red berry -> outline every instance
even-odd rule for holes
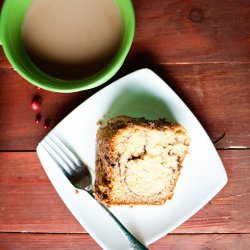
[[[37,100],[33,100],[31,104],[31,108],[36,111],[40,110],[41,106],[41,103]]]
[[[44,124],[43,127],[45,129],[47,129],[49,125],[50,121],[47,119]]]
[[[41,115],[39,113],[36,117],[35,122],[36,124],[40,123],[41,119]]]

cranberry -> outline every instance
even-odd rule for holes
[[[40,123],[41,119],[41,115],[39,114],[37,114],[35,121],[36,124]]]
[[[40,110],[41,106],[41,105],[40,101],[36,100],[33,100],[31,104],[31,108],[36,111]]]
[[[47,119],[46,119],[44,124],[43,127],[45,129],[47,129],[49,125],[50,121]]]

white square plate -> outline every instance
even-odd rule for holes
[[[182,125],[187,129],[191,138],[190,152],[184,161],[183,168],[175,189],[173,198],[162,206],[135,206],[131,208],[126,206],[114,207],[109,208],[133,235],[147,245],[157,240],[171,231],[188,219],[200,209],[213,197],[220,191],[227,181],[227,175],[217,152],[208,136],[196,118],[182,101],[162,79],[149,69],[141,69],[122,78],[102,89],[80,105],[53,129],[55,133],[67,141],[79,156],[89,167],[94,179],[95,159],[95,143],[98,121],[103,119],[104,115],[109,118],[114,116],[125,115],[136,117],[145,117],[149,119],[156,119],[165,117]],[[43,166],[53,185],[67,206],[73,214],[84,227],[101,246],[106,249],[128,249],[127,243],[115,225],[90,196],[83,191],[77,194],[75,190],[44,152],[38,144],[37,152]]]

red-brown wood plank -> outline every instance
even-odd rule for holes
[[[134,60],[135,56],[139,61],[146,55],[152,58],[159,63],[182,63],[213,62],[249,62],[250,54],[250,49],[249,44],[250,40],[250,2],[247,0],[241,0],[237,1],[225,0],[222,1],[212,0],[203,1],[195,0],[188,1],[178,0],[165,1],[159,0],[152,1],[144,0],[134,1],[137,22],[134,43],[130,55]]]
[[[195,235],[185,234],[183,235],[168,235],[156,242],[149,246],[150,250],[164,250],[168,249],[179,250],[221,250],[221,249],[230,250],[234,249],[241,250],[248,250],[250,246],[250,234],[245,235],[239,234],[209,234],[211,235],[205,234],[197,234]]]
[[[129,57],[129,61],[134,60],[140,61],[147,57],[151,58],[158,63],[186,63],[209,62],[249,62],[250,54],[250,4],[249,0],[237,0],[239,1],[225,0],[221,1],[215,0],[209,0],[205,1],[193,0],[186,1],[176,0],[167,1],[159,0],[150,1],[146,0],[137,0],[133,2],[136,15],[136,29],[134,41]],[[6,59],[1,50],[0,55],[0,67],[9,67]]]
[[[0,46],[0,68],[10,68],[11,66],[9,62],[6,57],[4,52],[2,46]]]
[[[5,233],[0,233],[0,249],[3,250],[35,250],[33,249],[39,250],[52,249],[56,250],[56,249],[60,250],[64,249],[77,250],[81,249],[86,250],[101,250],[102,248],[87,234],[36,234],[16,233],[18,234],[12,233],[13,234]]]
[[[85,91],[72,94],[66,94],[54,93],[42,90],[38,90],[38,88],[28,83],[12,69],[0,69],[0,89],[1,87],[0,96],[0,150],[35,150],[37,144],[45,135],[48,131],[43,129],[43,124],[46,118],[50,119],[50,124],[49,129],[61,120],[72,110],[97,90],[93,90]],[[35,94],[39,94],[42,100],[42,106],[40,112],[42,116],[41,124],[34,123],[37,112],[31,109],[31,102]]]
[[[225,133],[227,134],[222,141],[216,145],[219,148],[225,148],[237,146],[250,147],[250,112],[250,64],[225,64],[169,65],[156,65],[145,62],[140,64],[132,66],[124,65],[119,74],[112,79],[114,80],[132,71],[146,66],[151,68],[163,78],[186,103],[198,118],[207,131],[212,140],[215,141]],[[0,150],[34,150],[37,144],[47,132],[42,129],[43,122],[46,117],[51,119],[50,129],[56,124],[78,105],[102,87],[92,90],[69,94],[62,94],[39,90],[35,87],[27,82],[15,72],[11,69],[0,69]],[[41,113],[43,117],[42,121],[38,126],[34,121],[36,112],[32,111],[30,107],[31,100],[36,93],[39,93],[42,98],[42,106]]]
[[[31,250],[35,249],[40,250],[49,249],[60,250],[64,249],[77,250],[82,249],[95,250],[99,250],[101,249],[88,234],[83,234],[16,234],[2,233],[0,236],[0,249],[7,250]],[[149,250],[164,250],[168,249],[181,250],[204,250],[215,249],[213,250],[227,249],[248,250],[250,246],[250,234],[214,234],[210,235],[206,234],[188,235],[190,234],[178,235],[174,235],[170,234],[149,246]]]
[[[0,153],[0,164],[1,168],[0,175],[0,232],[30,232],[75,233],[83,233],[84,229],[79,225],[58,196],[44,172],[35,153],[31,152]],[[173,232],[177,233],[250,233],[250,186],[249,182],[250,176],[250,150],[221,150],[220,153],[228,174],[229,181],[225,188],[208,204],[194,216]]]

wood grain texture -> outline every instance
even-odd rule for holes
[[[155,57],[158,63],[179,63],[222,62],[249,62],[250,54],[250,49],[249,44],[250,40],[250,2],[247,0],[241,0],[237,1],[227,0],[220,1],[214,0],[201,1],[197,0],[186,1],[180,0],[156,0],[154,1],[140,0],[138,1],[133,1],[137,20],[134,43],[130,55],[133,59],[142,52],[143,53],[147,52]],[[140,56],[136,57],[141,60]]]
[[[70,213],[56,193],[53,188],[39,163],[36,153],[31,152],[9,153],[0,153],[0,164],[1,168],[0,175],[0,232],[34,232],[67,233],[82,233],[86,231],[82,228]],[[174,231],[176,233],[250,233],[250,187],[249,183],[250,175],[250,167],[249,162],[250,154],[250,150],[222,150],[220,154],[225,165],[228,175],[229,181],[225,188],[208,204],[203,209],[181,226]]]
[[[136,16],[136,28],[134,42],[125,63],[118,73],[109,83],[130,72],[145,67],[152,69],[163,78],[184,101],[197,117],[208,133],[212,140],[216,141],[225,134],[223,140],[216,144],[216,148],[250,148],[250,0],[209,0],[205,1],[193,0],[188,1],[178,0],[135,0],[134,4]],[[19,76],[12,68],[0,46],[0,151],[13,151],[0,153],[0,249],[8,250],[23,249],[88,249],[92,250],[100,248],[78,223],[70,213],[56,193],[44,172],[35,152],[15,152],[15,151],[34,150],[41,138],[72,110],[102,87],[74,94],[60,94],[39,90]],[[150,249],[160,250],[167,249],[193,250],[228,249],[250,250],[250,170],[250,150],[219,150],[220,154],[227,170],[229,181],[225,188],[200,211],[170,234],[151,245]],[[29,108],[33,96],[38,93],[42,99],[42,121],[37,126],[34,122],[36,113]],[[43,130],[42,126],[45,118],[49,118],[51,122],[48,130]],[[4,1],[0,0],[0,10]]]
[[[180,0],[156,0],[152,1],[144,0],[133,1],[136,17],[136,31],[133,45],[129,55],[129,61],[142,60],[145,53],[151,54],[157,63],[177,63],[230,62],[249,62],[250,54],[250,4],[249,0],[237,0],[239,1],[225,0],[221,1],[215,0],[209,0],[205,1],[193,0],[186,1]],[[1,49],[0,54],[0,67],[10,67]]]
[[[143,63],[132,66],[124,65],[120,71],[110,82],[134,70],[144,67],[148,67],[152,69],[163,78],[184,101],[198,118],[206,130],[213,141],[215,141],[225,133],[227,134],[222,141],[216,145],[219,148],[225,148],[237,146],[250,147],[250,112],[250,64],[212,64],[206,65],[202,64],[194,65],[157,65],[143,60]],[[49,129],[53,128],[60,120],[87,98],[100,89],[101,87],[92,90],[69,94],[61,94],[40,90],[27,82],[11,69],[0,69],[0,150],[34,150],[37,144],[48,131],[43,131],[42,126],[45,118],[51,118],[51,123]],[[41,113],[43,118],[41,123],[37,125],[34,121],[36,113],[29,107],[33,97],[38,92],[42,99],[42,106]]]
[[[32,249],[40,250],[49,249],[60,250],[64,249],[77,250],[81,249],[94,250],[100,250],[100,248],[89,235],[83,234],[18,234],[0,233],[0,249],[7,250],[34,250]],[[241,235],[243,234],[223,234],[219,235],[215,234],[209,235],[205,234],[191,235],[187,234],[181,235],[174,235],[170,234],[149,246],[149,250],[164,250],[168,249],[183,250],[211,250],[209,249],[218,250],[230,250],[234,249],[241,250],[248,250],[250,246],[250,234]]]
[[[67,249],[74,250],[84,249],[83,250],[102,250],[93,239],[87,234],[25,234],[27,233],[18,234],[0,233],[0,249],[3,250],[44,250],[48,249],[61,250]]]
[[[206,234],[201,234],[195,235],[186,234],[182,235],[168,235],[156,242],[149,246],[150,250],[164,250],[168,249],[181,250],[230,250],[236,249],[239,250],[248,250],[250,246],[250,235],[234,234],[235,235],[229,234],[219,234],[221,235],[213,234],[208,235]]]

